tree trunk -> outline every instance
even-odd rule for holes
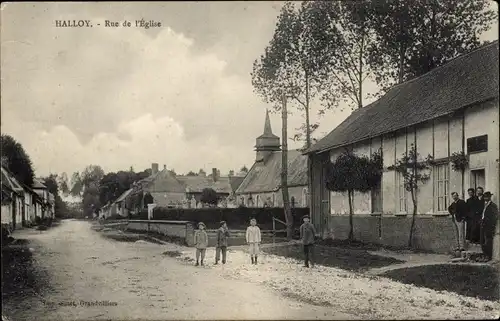
[[[353,229],[353,197],[354,199],[353,191],[349,190],[348,192],[349,208],[349,223],[350,227],[348,239],[351,241],[354,240]]]
[[[311,147],[311,139],[310,124],[309,105],[309,99],[310,101],[309,92],[309,81],[307,72],[306,71],[306,76],[305,101],[306,99],[305,106],[306,129],[306,147],[307,149]]]
[[[287,239],[291,241],[293,234],[293,217],[291,211],[289,199],[288,186],[287,178],[288,172],[287,137],[287,103],[285,95],[283,98],[282,113],[282,157],[281,180],[281,186],[283,202],[285,218],[285,220],[287,227]]]
[[[399,84],[403,83],[404,79],[404,59],[405,61],[404,53],[405,55],[404,45],[402,41],[400,44],[400,52],[399,71],[398,82]]]
[[[417,211],[417,205],[416,201],[415,192],[413,188],[411,191],[413,206],[412,222],[411,224],[409,236],[408,246],[410,249],[413,245],[413,239],[415,223]]]
[[[359,94],[358,101],[358,108],[362,108],[363,106],[363,90],[362,92],[363,86],[363,64],[364,44],[365,37],[363,29],[363,34],[361,38],[360,50],[359,55],[359,73],[358,78],[359,84],[359,89],[358,96]]]

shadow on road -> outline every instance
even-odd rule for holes
[[[9,301],[19,301],[27,299],[29,297],[35,296],[49,288],[50,282],[50,276],[36,264],[33,255],[33,248],[29,240],[19,239],[9,245],[5,246],[1,248],[2,262],[2,303]]]

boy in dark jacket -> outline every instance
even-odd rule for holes
[[[216,256],[215,260],[215,264],[218,264],[220,257],[221,251],[222,253],[222,263],[225,264],[226,262],[227,249],[228,243],[228,239],[230,235],[225,221],[221,221],[220,223],[220,227],[217,232]]]
[[[305,267],[309,267],[309,263],[311,260],[311,265],[314,266],[313,249],[314,251],[315,236],[316,232],[314,226],[310,222],[309,216],[303,216],[303,223],[300,227],[300,236],[303,246],[305,258]]]

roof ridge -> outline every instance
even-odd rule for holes
[[[442,65],[435,68],[421,75],[398,84],[393,85],[387,92],[391,91],[396,88],[406,84],[408,84],[425,77],[445,67],[449,64],[456,61],[457,60],[462,59],[471,55],[472,54],[482,50],[484,50],[490,46],[497,45],[498,45],[499,40],[498,39],[489,43],[485,43],[476,48],[472,49],[471,51],[461,54],[457,55],[457,56],[452,58],[446,62]],[[373,103],[379,100],[378,98],[377,100],[373,102]],[[372,104],[367,105],[368,106]]]

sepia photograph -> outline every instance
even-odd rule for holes
[[[334,1],[242,1],[2,2],[0,9],[1,251],[2,321],[41,320],[460,320],[500,319],[500,134],[498,2],[491,0],[342,0]]]

